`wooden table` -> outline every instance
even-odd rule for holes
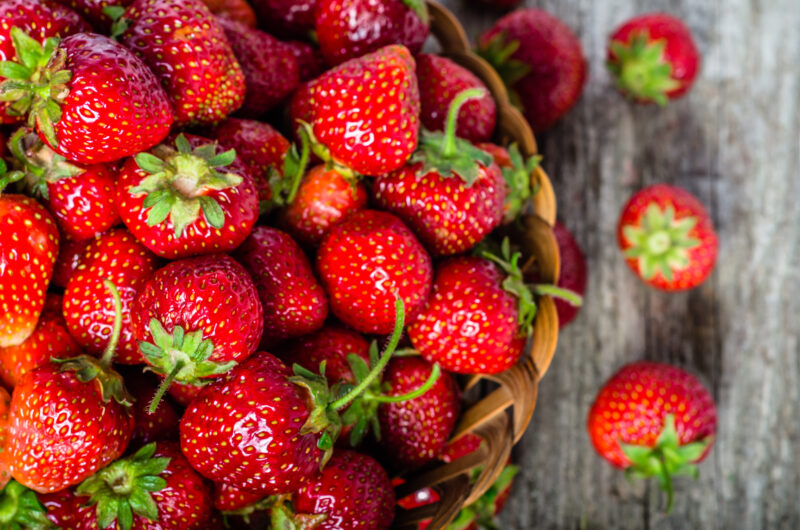
[[[800,4],[797,0],[643,1],[621,0],[546,0],[527,3],[555,13],[579,33],[590,67],[590,78],[579,104],[563,121],[539,139],[545,168],[554,182],[559,201],[559,216],[574,233],[588,256],[590,275],[586,303],[579,318],[563,331],[553,364],[541,385],[537,409],[518,454],[522,469],[500,527],[530,530],[534,528],[800,528],[800,120]],[[712,453],[700,467],[701,479],[678,478],[675,508],[670,516],[663,515],[664,498],[655,483],[632,485],[594,453],[584,426],[586,413],[600,385],[622,364],[639,359],[669,361],[691,370],[707,383],[718,403],[719,433]],[[695,193],[710,209],[722,243],[715,273],[701,288],[688,293],[664,294],[645,287],[625,266],[616,245],[615,229],[620,208],[633,191],[658,181],[680,185]],[[661,9],[683,17],[692,29],[704,57],[702,75],[689,96],[664,108],[628,104],[614,91],[604,67],[605,41],[615,26],[633,14]],[[466,0],[444,0],[459,16],[473,39],[499,15],[465,6]]]

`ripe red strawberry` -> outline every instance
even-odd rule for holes
[[[7,434],[9,422],[8,419],[8,410],[10,406],[11,397],[6,389],[0,386],[0,496],[2,496],[3,489],[8,483],[11,478],[7,463],[4,456],[7,439]],[[0,522],[3,522],[1,518]]]
[[[492,155],[495,163],[500,167],[506,186],[506,196],[503,211],[503,224],[512,223],[529,204],[531,196],[536,193],[538,182],[533,175],[542,158],[539,154],[531,156],[526,159],[522,156],[516,143],[513,143],[507,148],[489,142],[482,142],[475,145],[480,149]]]
[[[391,482],[387,473],[379,463],[369,456],[348,450],[336,450],[321,474],[312,482],[300,488],[292,497],[292,506],[296,512],[326,516],[316,528],[320,530],[329,530],[367,528],[379,530],[388,529],[394,516],[395,498]]]
[[[0,19],[3,23],[0,27],[0,61],[8,61],[19,62],[19,58],[13,42],[10,31],[12,27],[17,27],[40,44],[44,44],[47,39],[53,37],[63,37],[90,30],[89,26],[77,13],[50,0],[4,0],[0,5]],[[23,120],[24,116],[14,111],[8,112],[10,103],[2,102],[0,106],[0,123],[15,123]],[[7,78],[0,72],[0,82]]]
[[[502,173],[489,154],[477,148],[467,141],[455,137],[456,118],[460,107],[468,99],[489,97],[485,89],[470,89],[458,94],[451,104],[445,134],[423,131],[418,149],[406,166],[394,172],[376,177],[372,195],[379,206],[396,214],[407,223],[434,256],[452,255],[468,251],[501,223],[506,191]]]
[[[191,402],[199,393],[204,386],[200,386],[183,383],[177,381],[169,386],[168,392],[171,398],[184,407],[187,407]]]
[[[627,96],[641,102],[655,102],[663,106],[668,100],[679,98],[690,89],[699,70],[700,62],[700,55],[690,31],[681,19],[662,13],[651,13],[631,18],[614,31],[609,40],[607,66],[616,80],[618,89]]]
[[[710,451],[716,432],[717,417],[713,397],[694,376],[679,368],[666,364],[642,361],[623,366],[601,388],[588,415],[587,426],[591,441],[600,455],[615,466],[632,470],[634,476],[656,476],[669,497],[668,508],[672,501],[671,476],[681,474],[697,475],[697,470],[694,464],[702,460]]]
[[[557,285],[562,288],[567,289],[582,296],[586,289],[588,271],[585,257],[580,247],[571,232],[560,222],[555,223],[553,230],[558,245],[561,262],[560,274]],[[578,314],[580,307],[570,304],[563,300],[556,298],[555,303],[558,315],[560,329],[571,322]]]
[[[60,155],[79,164],[92,164],[114,161],[150,148],[166,137],[172,123],[172,115],[166,95],[155,76],[144,63],[123,46],[107,37],[90,33],[78,33],[60,41],[56,39],[48,40],[43,47],[18,28],[10,30],[18,49],[25,49],[18,64],[1,63],[0,69],[9,79],[0,86],[10,103],[9,112],[28,116],[29,125],[34,126],[41,138]]]
[[[444,131],[449,107],[456,96],[465,90],[476,88],[487,90],[485,84],[469,70],[445,57],[424,53],[416,56],[421,106],[420,118],[423,126],[429,130]],[[496,117],[496,106],[493,97],[473,98],[465,103],[458,113],[458,124],[456,130],[456,135],[472,142],[488,141],[494,132]]]
[[[263,494],[249,492],[232,485],[224,483],[214,483],[213,494],[213,503],[215,508],[222,512],[229,512],[240,511],[254,505],[264,498]]]
[[[287,45],[271,35],[237,22],[221,18],[217,21],[222,27],[245,77],[246,83],[246,90],[244,102],[239,113],[249,117],[258,117],[270,110],[292,93],[299,83],[299,69],[296,58]]]
[[[117,181],[117,207],[124,223],[137,239],[159,256],[174,259],[202,254],[225,252],[235,249],[247,238],[258,216],[258,199],[254,182],[246,167],[235,159],[235,151],[223,151],[210,141],[197,136],[180,134],[172,140],[158,146],[149,153],[141,153],[125,162]]]
[[[389,213],[372,210],[364,210],[354,213],[330,229],[318,249],[316,267],[329,298],[331,310],[338,319],[349,326],[364,333],[386,334],[392,331],[395,320],[394,302],[397,295],[405,304],[407,321],[413,321],[430,294],[432,273],[431,258],[411,232],[398,218]]]
[[[317,38],[322,54],[330,65],[336,65],[350,59],[356,58],[385,46],[396,44],[405,45],[413,55],[419,52],[429,33],[429,17],[425,2],[418,0],[318,0],[315,15],[315,26]]]
[[[356,59],[352,59],[326,72],[316,79],[300,87],[293,97],[293,118],[298,117],[311,123],[313,135],[318,143],[314,151],[325,160],[330,160],[358,173],[376,176],[402,167],[416,148],[419,123],[419,96],[413,58],[407,48],[393,44]]]
[[[419,467],[435,459],[445,446],[458,417],[460,406],[460,391],[454,379],[446,371],[442,373],[430,389],[420,396],[395,403],[383,403],[378,409],[378,417],[380,425],[380,443],[386,455],[391,455],[392,465],[400,469]],[[390,360],[383,377],[386,396],[401,396],[422,387],[431,376],[434,366],[420,357],[401,357]]]
[[[272,34],[285,38],[291,38],[300,39],[308,37],[313,30],[315,21],[314,16],[317,0],[252,0],[252,4],[258,16],[259,23]]]
[[[80,258],[88,245],[93,240],[84,240],[76,241],[67,239],[63,239],[60,243],[58,256],[54,265],[51,284],[65,289],[69,280],[78,265]]]
[[[67,358],[80,354],[79,346],[70,335],[62,314],[62,296],[54,294],[47,294],[43,310],[32,334],[21,345],[0,348],[0,381],[9,388],[16,386],[22,376],[28,371],[48,362],[52,358]]]
[[[289,41],[285,43],[293,54],[298,64],[299,75],[300,81],[307,81],[320,75],[327,67],[321,55],[319,49],[305,42],[299,41]]]
[[[47,210],[35,200],[21,195],[1,194],[0,199],[0,282],[0,348],[22,344],[34,331],[45,301],[45,292],[49,283],[58,251],[59,235],[56,226]],[[0,161],[0,191],[3,186],[4,162]]]
[[[98,33],[108,34],[113,21],[111,17],[105,13],[106,8],[111,8],[112,12],[120,12],[134,0],[54,0],[58,3],[71,8],[83,16],[88,21],[89,21]]]
[[[618,226],[618,242],[628,264],[645,282],[654,287],[669,291],[690,289],[703,283],[714,268],[718,249],[718,241],[709,214],[699,200],[684,189],[661,184],[644,188],[633,195],[623,209]]]
[[[328,302],[325,292],[315,277],[308,259],[298,245],[288,234],[271,227],[258,226],[237,251],[235,257],[252,276],[263,308],[263,334],[261,340],[262,347],[266,348],[288,338],[305,335],[321,328],[328,314]]]
[[[327,325],[317,332],[298,338],[282,346],[279,357],[291,366],[296,363],[313,372],[318,371],[322,362],[326,362],[325,375],[330,384],[334,384],[341,379],[355,385],[356,380],[348,360],[348,355],[355,355],[362,358],[365,362],[369,362],[369,343],[358,333],[339,325]]]
[[[479,40],[479,53],[490,62],[502,77],[513,99],[522,109],[534,132],[540,132],[550,127],[572,108],[580,97],[587,75],[587,67],[579,39],[565,23],[547,12],[537,9],[521,9],[512,12],[495,23]]]
[[[123,311],[119,341],[115,361],[124,364],[141,364],[143,360],[138,348],[132,324],[131,313],[134,301],[156,269],[157,259],[125,229],[114,229],[100,236],[88,245],[70,279],[64,294],[63,313],[70,333],[89,354],[98,355],[104,351],[111,336],[115,320],[114,299],[104,287],[104,280],[111,280],[119,290]]]
[[[8,444],[4,453],[12,475],[18,482],[41,493],[54,492],[79,483],[120,456],[127,446],[133,430],[133,417],[130,410],[131,399],[124,387],[122,377],[111,368],[117,337],[113,336],[101,360],[85,355],[66,360],[51,361],[25,373],[15,388],[9,412]],[[121,304],[116,290],[111,282],[106,281],[106,287],[114,294],[116,319],[115,332],[117,336],[121,317]]]
[[[176,126],[214,124],[241,107],[245,93],[245,77],[218,21],[201,0],[134,0],[124,13],[120,21],[125,29],[119,39],[137,54],[152,68],[165,88],[172,105]]]
[[[84,528],[118,528],[125,530],[133,528],[175,530],[183,529],[206,530],[212,513],[212,501],[211,492],[201,476],[191,468],[176,442],[159,441],[144,446],[131,456],[118,460],[85,481],[76,489],[75,494],[84,503],[92,506]]]
[[[316,247],[330,228],[352,212],[363,210],[367,205],[368,196],[366,188],[362,182],[345,178],[335,169],[327,169],[325,165],[318,165],[311,169],[304,177],[293,200],[284,209],[281,216],[283,225],[303,246]]]
[[[131,442],[132,446],[137,447],[157,441],[177,440],[180,415],[169,399],[161,399],[154,413],[149,413],[149,407],[157,392],[160,380],[150,374],[135,372],[128,374],[124,374],[126,386],[135,400],[132,408],[135,422]],[[138,366],[133,370],[138,370]]]
[[[255,13],[252,7],[248,4],[246,0],[202,0],[209,9],[216,17],[234,21],[245,25],[250,28],[255,28],[257,24]]]
[[[245,269],[227,255],[212,255],[176,261],[157,271],[142,289],[131,309],[131,320],[134,333],[145,361],[160,375],[167,376],[158,395],[153,401],[154,406],[173,380],[197,385],[202,383],[202,379],[225,373],[234,365],[250,356],[258,346],[263,326],[263,313],[255,285]]]

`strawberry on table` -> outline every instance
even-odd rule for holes
[[[630,268],[651,286],[668,291],[691,289],[703,283],[714,268],[718,250],[718,239],[708,212],[700,201],[686,190],[672,186],[660,184],[645,188],[634,194],[623,208],[618,225],[618,243]]]
[[[634,477],[656,476],[668,495],[668,510],[672,503],[672,476],[682,474],[697,475],[696,463],[704,459],[711,449],[717,428],[716,408],[711,394],[694,376],[677,367],[661,363],[641,361],[622,366],[601,388],[588,414],[587,429],[594,447],[602,457],[617,467],[625,469]]]
[[[141,153],[125,162],[117,181],[117,207],[124,223],[139,241],[159,256],[174,259],[203,254],[226,252],[235,249],[247,238],[258,217],[258,196],[253,179],[245,165],[237,160],[235,151],[222,151],[214,142],[197,136],[180,134],[178,136],[146,153]]]
[[[482,99],[491,97],[485,89],[477,88],[463,91],[454,98],[450,106],[444,133],[422,131],[418,149],[411,158],[410,163],[397,171],[379,176],[375,179],[373,190],[374,199],[379,206],[394,213],[406,222],[434,256],[458,254],[470,250],[498,225],[502,219],[506,189],[502,174],[491,155],[479,149],[467,141],[455,137],[456,118],[463,103],[471,99]]]
[[[299,246],[288,234],[272,227],[258,226],[237,251],[235,257],[252,276],[263,307],[263,334],[261,340],[262,347],[267,348],[287,338],[302,336],[320,329],[328,314],[328,302],[325,292],[315,277],[308,259]]]
[[[478,52],[489,61],[502,77],[514,102],[521,107],[534,132],[540,132],[549,128],[573,107],[581,95],[587,76],[587,66],[579,39],[563,21],[544,11],[537,9],[519,9],[500,19],[480,37]]]
[[[176,126],[214,124],[241,107],[245,94],[245,77],[220,24],[201,0],[134,0],[117,22],[124,30],[119,37],[122,43],[139,55],[153,70],[166,90],[174,112]]]
[[[407,47],[413,55],[419,52],[429,33],[429,17],[426,4],[421,0],[318,0],[315,15],[315,30],[320,49],[327,62],[332,65],[337,65],[349,59],[356,58],[388,45],[399,44]]]
[[[571,291],[581,296],[585,293],[587,282],[588,268],[584,254],[571,232],[558,220],[552,229],[558,245],[561,264],[557,286]],[[574,320],[580,310],[580,306],[573,305],[561,299],[556,299],[555,304],[559,321],[559,327],[562,328]]]
[[[376,176],[402,167],[416,148],[419,123],[420,106],[414,59],[407,48],[401,45],[389,45],[371,53],[341,64],[299,88],[292,99],[292,117],[310,122],[312,135],[317,142],[315,152],[322,158],[361,174]]]
[[[700,67],[700,55],[690,31],[683,21],[673,16],[662,13],[650,13],[631,18],[614,31],[609,40],[607,66],[616,81],[618,89],[627,96],[637,101],[646,103],[653,102],[663,105],[669,100],[683,96],[693,84]]]
[[[166,94],[149,68],[127,48],[105,36],[89,33],[78,33],[61,40],[51,38],[41,45],[18,28],[11,28],[11,35],[20,56],[18,62],[0,62],[0,74],[8,78],[0,87],[13,112],[28,117],[28,121],[48,145],[68,160],[81,164],[93,164],[118,160],[154,146],[168,134],[173,118]]]

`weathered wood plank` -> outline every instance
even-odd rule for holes
[[[540,139],[546,169],[556,185],[561,219],[573,230],[588,255],[591,273],[586,305],[577,321],[563,332],[555,360],[542,385],[531,429],[518,449],[523,470],[503,519],[503,528],[800,528],[800,409],[798,355],[800,351],[800,37],[800,5],[795,0],[659,1],[607,0],[545,0],[528,3],[556,13],[581,35],[592,73],[580,104],[568,117]],[[712,390],[719,405],[719,435],[712,455],[702,464],[700,481],[681,479],[675,509],[670,516],[661,515],[662,497],[655,486],[631,485],[594,454],[584,428],[585,415],[600,384],[621,364],[641,358],[671,361],[698,373]],[[683,185],[701,198],[712,211],[721,238],[720,263],[709,282],[689,294],[663,294],[647,289],[627,270],[616,248],[615,230],[619,210],[632,191],[657,181]],[[702,77],[690,96],[664,109],[630,105],[615,93],[603,66],[607,34],[619,23],[633,14],[661,9],[686,18],[705,56]],[[490,25],[496,14],[466,6],[463,0],[443,1],[458,14],[473,38]]]

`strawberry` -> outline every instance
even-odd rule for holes
[[[718,249],[718,240],[708,212],[698,199],[682,188],[660,184],[647,187],[634,194],[623,208],[618,225],[618,242],[629,266],[648,284],[659,289],[671,291],[691,289],[703,283],[714,268]]]
[[[418,0],[318,0],[315,15],[315,28],[320,50],[328,63],[332,65],[337,65],[349,59],[356,58],[387,45],[400,44],[408,48],[412,54],[418,53],[429,33],[429,16],[425,2]]]
[[[201,0],[134,0],[117,22],[120,41],[142,58],[153,70],[166,90],[174,112],[175,124],[180,126],[210,124],[218,122],[241,107],[245,93],[245,77],[218,21]]]
[[[662,106],[669,100],[683,96],[693,84],[700,67],[700,54],[689,29],[679,18],[663,13],[652,13],[634,17],[628,20],[615,30],[609,39],[607,67],[615,79],[619,90],[625,95],[639,102],[655,102]]]
[[[534,132],[541,132],[550,127],[572,108],[579,98],[587,77],[587,67],[579,39],[565,23],[547,12],[537,9],[521,9],[512,12],[499,20],[480,37],[478,52],[496,69],[503,79],[514,102],[522,109]]]
[[[512,223],[529,204],[530,198],[539,190],[532,186],[534,172],[538,167],[542,157],[538,155],[534,155],[525,159],[520,152],[517,144],[513,143],[507,148],[489,142],[482,142],[475,144],[478,148],[492,155],[495,163],[501,170],[506,186],[506,196],[503,211],[503,224]]]
[[[250,492],[229,484],[223,483],[214,483],[213,494],[213,502],[216,509],[222,512],[240,512],[245,509],[250,508],[264,498],[264,495]]]
[[[101,360],[84,354],[75,358],[50,361],[24,374],[15,388],[9,412],[8,442],[5,454],[12,476],[23,485],[42,493],[54,492],[78,483],[121,456],[127,446],[133,430],[133,417],[130,411],[132,401],[123,384],[122,377],[111,368],[121,322],[121,305],[118,292],[110,281],[104,283],[115,299],[115,318],[114,331]]]
[[[391,331],[395,318],[393,302],[396,295],[404,301],[409,322],[413,320],[428,298],[431,287],[432,269],[431,258],[411,232],[398,218],[388,213],[371,210],[363,210],[352,214],[340,223],[332,227],[322,241],[318,250],[316,266],[323,285],[329,296],[331,310],[338,319],[352,328],[365,333],[385,334]]]
[[[45,301],[45,292],[49,283],[58,251],[59,236],[55,223],[45,208],[35,200],[21,195],[0,194],[0,217],[2,229],[0,233],[0,305],[0,348],[22,344],[34,331]],[[0,191],[3,186],[5,163],[0,160]]]
[[[182,454],[178,443],[161,441],[146,445],[130,456],[115,462],[86,480],[74,492],[85,504],[94,508],[87,518],[86,528],[106,528],[117,522],[113,527],[128,530],[132,528],[142,528],[206,530],[212,511],[211,491],[198,473],[194,471]]]
[[[656,476],[668,495],[668,510],[672,502],[672,476],[680,474],[697,475],[696,463],[702,460],[709,452],[716,433],[717,417],[713,397],[694,376],[679,368],[666,364],[641,361],[622,366],[601,388],[588,414],[587,429],[594,447],[602,457],[617,467],[625,469],[633,476],[645,477]]]
[[[456,120],[459,108],[467,99],[489,97],[485,89],[470,89],[457,95],[451,104],[445,134],[423,131],[418,149],[406,166],[394,172],[376,177],[373,189],[374,200],[379,206],[396,214],[407,223],[434,256],[452,255],[468,251],[499,225],[503,215],[503,206],[506,192],[502,174],[490,155],[478,149],[468,142],[455,137]]]
[[[47,146],[33,133],[25,134],[27,129],[21,128],[11,139],[10,148],[16,159],[26,173],[26,184],[33,194],[44,199],[62,235],[71,240],[86,240],[99,235],[120,222],[114,203],[115,193],[115,183],[113,174],[106,164],[98,164],[86,167],[69,163]]]
[[[423,126],[429,130],[440,131],[444,130],[449,107],[456,96],[467,89],[480,88],[487,91],[485,84],[469,70],[447,58],[432,54],[423,53],[416,56],[421,106],[420,118]],[[488,141],[494,132],[496,117],[496,107],[493,97],[482,97],[469,100],[459,109],[456,135],[472,142]]]
[[[302,244],[308,247],[317,246],[330,228],[352,212],[363,210],[367,205],[368,197],[366,187],[359,181],[345,178],[335,169],[327,169],[325,165],[318,165],[311,169],[304,177],[293,200],[284,209],[281,216],[282,223],[291,234]]]
[[[326,516],[316,528],[320,530],[329,530],[367,528],[379,530],[388,529],[394,516],[395,498],[391,482],[386,472],[377,461],[366,455],[347,450],[336,450],[321,474],[312,482],[303,486],[292,495],[292,506],[296,512]]]
[[[314,28],[314,15],[318,0],[252,0],[252,4],[257,14],[259,22],[272,34],[285,38],[304,38],[310,35]]]
[[[0,61],[20,62],[11,34],[11,28],[17,27],[42,46],[49,37],[63,37],[90,30],[89,26],[77,13],[50,0],[4,0],[0,5],[0,19],[2,23],[0,27]],[[4,102],[0,104],[0,123],[14,123],[25,119],[21,114],[9,109],[10,103]],[[0,71],[0,81],[5,80],[6,75]]]
[[[10,404],[11,397],[6,389],[0,386],[0,496],[2,496],[2,491],[9,482],[11,478],[7,463],[4,456],[5,448],[7,442],[8,420],[8,411]],[[0,522],[4,522],[1,515]]]
[[[316,140],[315,153],[326,161],[331,161],[358,173],[375,176],[397,169],[404,165],[416,147],[419,122],[419,97],[414,62],[408,49],[400,45],[390,45],[356,59],[352,59],[326,72],[316,79],[300,87],[293,97],[293,115],[311,123],[311,136]]]
[[[47,294],[43,310],[32,334],[21,345],[0,348],[0,381],[8,387],[12,388],[17,385],[21,377],[28,371],[48,362],[51,358],[68,358],[79,354],[79,346],[70,335],[61,311],[62,305],[62,296],[54,294]]]
[[[257,24],[254,9],[244,0],[202,0],[205,4],[214,15],[218,18],[230,20],[243,24],[250,28],[255,28]]]
[[[587,265],[585,257],[580,247],[571,232],[560,222],[555,223],[553,230],[558,245],[561,262],[560,272],[557,285],[562,288],[567,289],[582,296],[586,290],[587,278]],[[558,315],[560,329],[571,322],[577,316],[580,306],[572,305],[560,299],[556,299],[555,304]]]
[[[355,355],[362,358],[365,362],[369,362],[369,343],[358,333],[339,325],[327,325],[316,332],[293,340],[283,345],[279,357],[289,365],[296,363],[311,371],[319,370],[321,362],[326,362],[325,375],[331,385],[343,379],[352,384],[356,384],[356,380],[348,360],[348,355]]]
[[[292,93],[299,83],[299,69],[296,58],[288,46],[273,36],[256,29],[249,28],[243,24],[220,17],[217,21],[224,30],[225,34],[245,76],[246,86],[245,98],[240,110],[241,114],[251,117],[258,117],[270,110]]]
[[[120,13],[134,0],[54,0],[63,5],[71,8],[82,15],[85,19],[91,23],[98,33],[108,34],[111,28],[113,22],[112,17],[106,13],[106,9],[111,9],[111,13]]]
[[[148,409],[157,392],[159,380],[149,374],[137,372],[126,374],[125,381],[128,389],[135,400],[132,408],[135,422],[131,442],[131,446],[138,447],[155,441],[178,440],[178,425],[180,417],[174,405],[167,399],[161,399],[155,411],[151,414]]]
[[[67,239],[63,239],[59,246],[59,252],[54,265],[51,284],[65,289],[69,280],[79,263],[80,258],[84,253],[86,248],[92,240],[84,240],[76,241]]]
[[[192,400],[199,394],[203,387],[174,381],[169,387],[168,392],[171,398],[182,406],[187,407]]]
[[[11,35],[19,55],[19,62],[0,62],[0,72],[8,78],[0,87],[10,105],[7,111],[22,116],[27,114],[29,125],[34,125],[41,138],[60,155],[77,164],[93,164],[114,161],[150,148],[166,137],[172,123],[172,115],[166,95],[154,75],[145,64],[122,45],[104,36],[88,33],[74,34],[62,40],[51,38],[41,45],[18,28],[12,28]]]
[[[117,181],[117,207],[124,223],[137,239],[157,255],[171,259],[181,258],[195,255],[230,251],[239,246],[249,234],[258,216],[257,192],[252,178],[245,166],[236,160],[234,151],[222,151],[209,140],[197,136],[181,134],[147,153],[141,153],[125,162]]]
[[[155,271],[157,264],[156,258],[125,229],[114,229],[100,236],[88,245],[70,279],[64,294],[63,313],[70,333],[87,352],[94,355],[100,354],[107,346],[115,324],[114,309],[114,298],[102,287],[105,279],[111,280],[119,290],[123,311],[116,361],[125,364],[141,364],[142,360],[132,326],[131,311],[135,299]]]
[[[325,292],[316,279],[307,258],[300,247],[288,234],[271,227],[261,226],[255,228],[250,236],[236,252],[235,257],[252,276],[263,308],[263,333],[260,344],[265,348],[287,338],[305,335],[321,328],[328,314],[328,302]]]
[[[227,255],[213,255],[175,261],[155,273],[141,290],[131,309],[131,323],[143,357],[156,373],[166,377],[151,406],[154,411],[164,391],[174,380],[201,386],[204,379],[227,372],[235,364],[242,361],[255,352],[262,334],[263,322],[262,306],[252,279],[241,265]]]
[[[299,75],[300,81],[307,81],[320,75],[327,67],[318,49],[307,43],[300,41],[287,41],[285,44],[293,54],[298,64]]]

